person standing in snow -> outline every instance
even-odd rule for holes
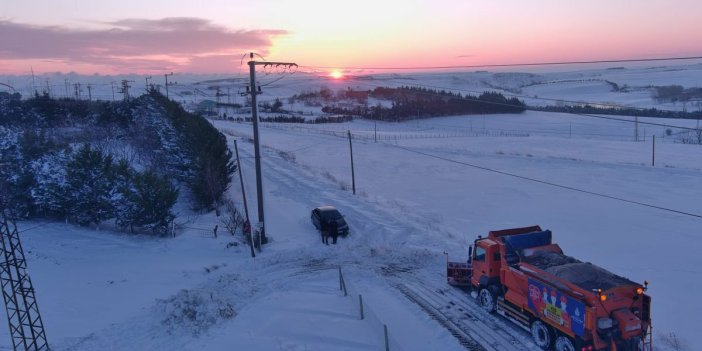
[[[339,234],[338,231],[338,226],[336,222],[337,221],[331,221],[331,222],[329,225],[329,233],[332,237],[333,241],[333,244],[337,244],[337,239]]]
[[[248,220],[245,220],[243,226],[243,232],[246,237],[249,238],[251,234],[251,226]]]
[[[327,245],[329,245],[328,241],[329,235],[329,231],[324,229],[323,228],[320,232],[322,238],[322,242]]]

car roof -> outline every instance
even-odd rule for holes
[[[324,212],[339,211],[333,206],[329,205],[325,205],[323,206],[317,207],[318,210],[322,212]]]

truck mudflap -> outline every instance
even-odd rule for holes
[[[470,286],[470,282],[471,272],[472,268],[470,264],[466,262],[447,262],[447,280],[448,284],[455,286]]]
[[[617,351],[638,351],[642,350],[643,344],[641,337],[634,337],[627,340],[622,340],[615,343]],[[615,350],[614,346],[612,349]]]

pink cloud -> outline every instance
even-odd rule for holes
[[[272,37],[288,34],[283,30],[233,30],[214,24],[207,20],[196,18],[165,18],[159,20],[127,19],[106,23],[110,28],[90,30],[51,26],[39,26],[0,20],[0,58],[0,64],[4,60],[51,60],[79,66],[86,64],[102,66],[108,71],[123,72],[132,72],[153,71],[157,67],[164,71],[199,65],[189,65],[190,60],[201,61],[212,55],[214,62],[223,63],[228,61],[220,59],[224,55],[233,57],[247,51],[267,52],[272,44]],[[231,66],[213,67],[209,65],[208,70],[232,70]]]

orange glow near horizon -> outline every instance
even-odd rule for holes
[[[0,74],[71,72],[83,74],[156,74],[174,71],[192,73],[232,73],[247,68],[241,56],[253,51],[272,61],[291,62],[312,67],[336,67],[322,72],[327,79],[339,80],[348,79],[348,75],[380,72],[385,67],[467,66],[542,62],[628,59],[701,55],[696,34],[702,31],[702,23],[696,14],[702,12],[702,3],[698,0],[677,0],[675,7],[664,1],[642,0],[635,3],[598,0],[572,3],[535,0],[526,4],[513,0],[499,2],[439,1],[439,7],[426,0],[405,2],[400,7],[394,2],[363,0],[342,6],[337,2],[311,0],[315,11],[294,2],[276,1],[277,12],[265,11],[260,6],[243,6],[241,0],[215,1],[206,5],[184,0],[171,0],[165,9],[159,2],[142,2],[137,6],[124,6],[123,1],[107,0],[92,3],[89,8],[77,3],[70,6],[53,0],[9,1],[0,18],[0,33],[9,33],[0,39]],[[79,10],[83,19],[75,19]],[[319,13],[336,14],[322,17]]]
[[[339,70],[334,70],[329,73],[329,77],[333,79],[337,79],[338,80],[343,78],[344,76],[343,72],[342,72]]]

